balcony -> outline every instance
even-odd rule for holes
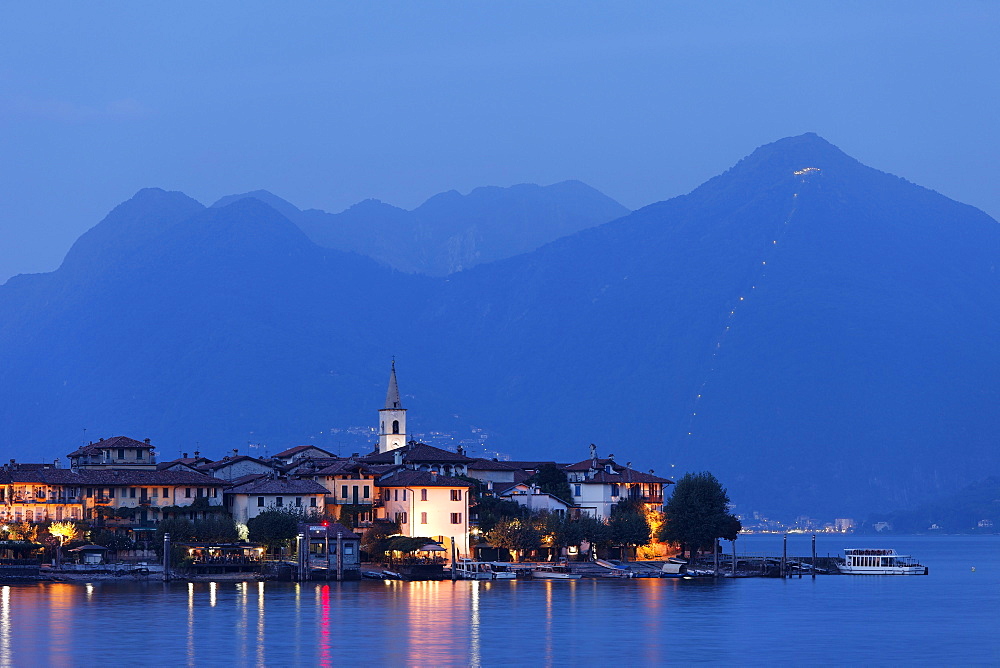
[[[149,506],[152,504],[151,499],[147,498],[140,498],[138,502],[139,506]]]
[[[109,497],[99,496],[92,499],[96,505],[110,505],[114,500]]]

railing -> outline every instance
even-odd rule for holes
[[[140,506],[150,506],[151,504],[152,503],[150,499],[146,498],[140,498],[139,503]]]
[[[113,499],[106,497],[94,497],[94,503],[100,505],[105,505],[113,503]]]

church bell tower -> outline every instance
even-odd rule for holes
[[[379,409],[379,439],[377,452],[382,453],[396,449],[405,445],[407,441],[406,430],[406,410],[401,405],[395,369],[395,364],[393,359],[384,409]]]

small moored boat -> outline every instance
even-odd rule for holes
[[[928,575],[928,567],[918,563],[910,556],[897,554],[894,549],[858,549],[850,548],[845,550],[845,556],[844,563],[838,565],[840,572],[846,574],[901,575]]]
[[[582,574],[572,573],[568,566],[556,565],[539,565],[531,571],[531,577],[541,579],[558,579],[562,580],[569,579],[578,579],[582,578]]]

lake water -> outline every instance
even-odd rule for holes
[[[570,581],[457,582],[245,583],[121,583],[8,585],[0,587],[0,665],[204,665],[222,663],[238,665],[568,665],[689,663],[834,665],[839,664],[1000,665],[1000,537],[894,537],[885,539],[819,536],[818,554],[839,553],[846,547],[892,547],[915,556],[931,568],[928,577],[826,576],[797,579]],[[738,552],[781,552],[781,536],[746,536],[738,541]],[[789,538],[789,554],[806,555],[810,549],[807,535]]]

